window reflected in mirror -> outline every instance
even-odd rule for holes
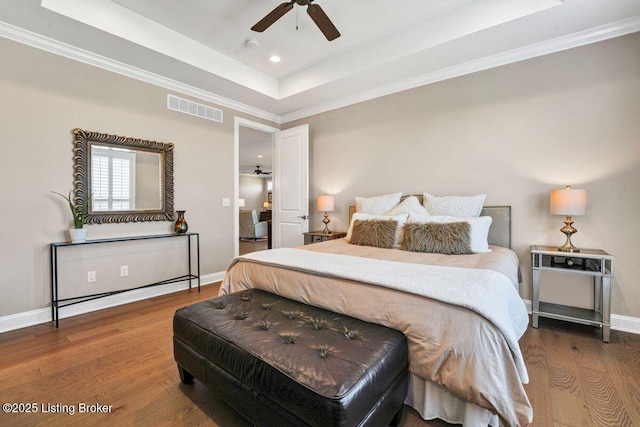
[[[157,153],[122,148],[110,147],[105,145],[91,144],[91,185],[90,192],[92,196],[90,206],[92,212],[126,211],[135,210],[147,211],[160,209],[162,205],[163,184],[161,162],[161,155]]]

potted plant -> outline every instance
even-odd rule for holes
[[[72,215],[74,223],[74,228],[69,228],[69,233],[72,243],[80,243],[86,240],[87,231],[84,227],[85,217],[88,207],[89,199],[82,205],[76,206],[71,198],[71,190],[68,195],[68,196],[52,191],[55,194],[57,194],[64,198],[68,202]]]

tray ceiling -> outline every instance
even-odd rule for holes
[[[27,39],[37,47],[61,45],[68,56],[81,55],[93,63],[113,61],[112,69],[136,74],[180,92],[281,122],[440,80],[633,32],[640,30],[640,0],[405,0],[401,2],[376,0],[316,0],[342,34],[335,41],[328,42],[301,6],[297,6],[263,33],[252,32],[249,28],[279,4],[282,0],[91,0],[21,0],[0,3],[0,35],[15,39]],[[273,54],[282,58],[278,64],[268,61]],[[250,49],[245,42],[254,39],[258,46]]]

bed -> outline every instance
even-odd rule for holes
[[[529,381],[518,341],[529,323],[526,308],[518,293],[519,271],[517,256],[510,249],[510,207],[483,207],[480,217],[491,217],[491,227],[488,233],[489,252],[464,255],[447,255],[356,245],[340,239],[294,248],[285,248],[248,254],[235,259],[228,268],[220,290],[221,294],[256,288],[305,303],[399,330],[407,336],[410,356],[410,384],[406,404],[417,410],[424,419],[438,419],[467,426],[528,425],[532,420],[532,409],[523,386]]]

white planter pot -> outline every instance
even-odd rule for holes
[[[69,232],[70,238],[72,243],[81,243],[86,241],[86,237],[88,229],[84,228],[80,229],[73,228],[68,230]]]

